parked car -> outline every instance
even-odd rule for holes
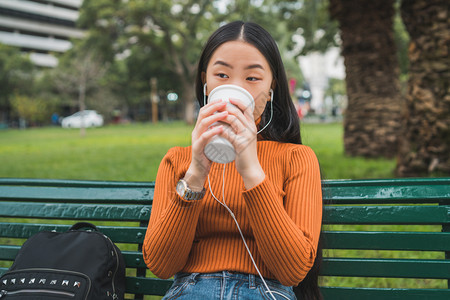
[[[83,110],[85,111],[80,111],[70,116],[63,118],[61,124],[63,128],[67,128],[96,127],[103,126],[104,121],[103,116],[99,114],[93,110]]]

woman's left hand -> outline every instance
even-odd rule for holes
[[[265,174],[260,164],[257,154],[257,128],[255,123],[251,106],[245,106],[241,101],[234,99],[230,99],[230,103],[234,105],[227,105],[226,110],[230,113],[224,121],[230,125],[232,130],[225,130],[220,134],[232,143],[236,152],[236,157],[235,162],[237,171],[241,176],[244,182],[245,188],[249,189],[257,185],[263,181],[265,177]]]

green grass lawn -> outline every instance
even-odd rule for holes
[[[88,129],[85,137],[80,137],[79,130],[74,129],[50,128],[44,128],[21,130],[0,131],[0,177],[52,178],[63,179],[148,181],[155,179],[160,160],[168,149],[175,145],[189,145],[191,129],[180,123],[168,124],[146,125],[141,124],[122,126],[109,126],[101,128]]]
[[[105,180],[150,181],[155,180],[157,169],[162,158],[169,148],[176,146],[186,146],[190,144],[192,126],[187,126],[181,122],[170,123],[125,125],[88,129],[85,137],[80,137],[79,130],[73,129],[63,129],[58,127],[40,128],[34,128],[23,130],[0,130],[0,177],[41,178],[64,179]],[[393,177],[393,170],[395,166],[395,161],[386,159],[369,159],[349,157],[344,155],[342,138],[343,130],[341,124],[302,124],[302,131],[303,143],[311,147],[317,154],[321,167],[324,179],[335,179],[348,178],[352,179]]]

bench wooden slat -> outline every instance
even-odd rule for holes
[[[147,269],[147,267],[143,258],[143,256],[142,252],[136,251],[122,251],[124,258],[126,266],[130,268],[142,268]]]
[[[450,299],[450,289],[404,289],[382,288],[356,288],[334,287],[320,287],[321,291],[325,299],[336,300],[361,299],[364,300],[397,300],[401,299],[416,300],[425,300],[429,299],[438,300],[446,300]]]
[[[321,274],[325,276],[352,276],[375,277],[392,277],[415,278],[434,278],[429,276],[427,272],[435,273],[438,279],[447,279],[450,269],[450,262],[443,260],[428,260],[392,259],[377,259],[339,258],[324,258]],[[127,267],[136,268],[146,268],[142,253],[137,251],[122,251],[125,261]],[[15,257],[21,246],[11,245],[0,245],[0,259],[12,261]],[[437,274],[438,269],[443,271]]]
[[[0,245],[0,260],[7,260],[12,261],[16,257],[17,253],[20,248],[20,246],[12,245]]]
[[[349,180],[323,180],[324,200],[331,201],[335,204],[353,203],[351,204],[362,203],[369,204],[374,202],[379,203],[405,202],[412,203],[418,202],[423,203],[431,202],[435,203],[441,200],[449,204],[450,190],[450,178],[432,178],[402,179],[395,179]],[[154,182],[125,182],[103,181],[63,180],[41,179],[26,179],[0,178],[0,198],[5,197],[31,199],[60,199],[76,199],[80,200],[95,198],[104,201],[119,199],[130,199],[147,201],[153,199]],[[71,192],[78,194],[80,198],[70,196]],[[75,188],[85,187],[87,189],[80,191]],[[25,192],[29,197],[22,196]],[[18,186],[18,190],[13,188]],[[111,193],[112,189],[116,193]]]
[[[47,202],[75,202],[79,203],[86,202],[93,202],[93,200],[98,203],[123,203],[125,200],[132,204],[132,203],[151,204],[153,197],[153,190],[147,187],[147,188],[104,187],[88,187],[84,188],[76,187],[50,187],[46,186],[42,187],[28,186],[3,186],[0,190],[0,199],[22,201],[41,201],[45,200]]]
[[[172,284],[173,280],[166,280],[162,279],[154,278],[131,277],[127,276],[126,281],[126,293],[139,294],[154,295],[163,296]]]
[[[349,200],[349,203],[369,203],[367,201],[375,200],[381,204],[383,200],[392,201],[408,201],[419,200],[422,204],[424,201],[449,200],[450,196],[450,178],[395,178],[391,179],[375,179],[353,180],[323,180],[324,200],[330,200],[342,203]],[[81,187],[126,188],[147,188],[154,189],[154,182],[129,182],[107,181],[69,180],[47,179],[2,178],[0,178],[0,186],[23,186],[28,187],[32,186],[41,187]]]
[[[0,201],[0,216],[9,217],[43,218],[79,219],[112,220],[117,219],[135,221],[145,221],[149,218],[151,206],[141,205],[88,204],[86,203],[75,204],[71,203],[45,203]],[[324,224],[419,224],[450,224],[450,206],[440,205],[442,206],[328,206],[324,208]]]
[[[151,206],[147,205],[138,205],[90,204],[82,203],[78,204],[70,203],[46,203],[22,202],[0,201],[0,217],[36,218],[59,219],[111,220],[132,221],[148,221],[150,214]]]
[[[0,276],[4,274],[8,269],[9,268],[0,267]]]
[[[324,276],[338,276],[361,277],[379,277],[418,278],[443,279],[448,279],[450,272],[450,260],[409,259],[381,259],[359,258],[324,258],[322,263],[321,274]]]
[[[53,224],[44,224],[22,223],[0,223],[0,237],[21,238],[28,238],[41,231],[52,231],[63,232],[68,230],[71,225]],[[142,227],[134,227],[128,226],[124,227],[110,226],[97,226],[97,228],[111,239],[114,243],[142,243],[145,235],[146,229]]]
[[[325,249],[359,249],[382,250],[399,250],[422,251],[450,251],[450,232],[389,232],[369,231],[365,232],[357,231],[324,231],[322,232]]]
[[[0,178],[0,186],[22,186],[29,187],[27,186],[58,187],[93,187],[116,188],[120,187],[131,188],[150,188],[154,190],[155,182],[151,181],[147,182],[125,181],[112,181],[90,180],[78,180],[56,179],[44,179],[22,178]]]
[[[125,263],[128,268],[147,268],[143,259],[142,253],[138,251],[128,251],[124,250],[126,251],[121,251],[123,255]],[[14,260],[21,247],[17,245],[0,245],[0,260],[10,261]]]
[[[450,206],[443,205],[439,206],[435,205],[436,206],[325,206],[324,211],[323,224],[406,224],[410,225],[433,224],[438,225],[450,223]]]
[[[373,202],[380,203],[404,202],[413,203],[418,202],[423,203],[432,202],[436,203],[439,199],[449,204],[450,192],[450,178],[396,178],[394,179],[349,180],[324,180],[322,185],[324,199],[334,204],[341,204],[350,203],[355,204],[360,203],[369,204]]]

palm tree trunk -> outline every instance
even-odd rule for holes
[[[401,7],[402,18],[410,37],[409,55],[410,65],[404,124],[404,130],[396,171],[398,176],[421,176],[434,173],[441,174],[450,174],[450,64],[449,56],[450,42],[450,21],[448,0],[403,0]]]
[[[399,70],[393,31],[394,0],[357,0],[330,0],[330,15],[339,21],[342,43],[342,54],[345,60],[348,103],[344,121],[344,145],[346,154],[354,156],[377,157],[392,157],[397,153],[402,98],[400,93]]]

